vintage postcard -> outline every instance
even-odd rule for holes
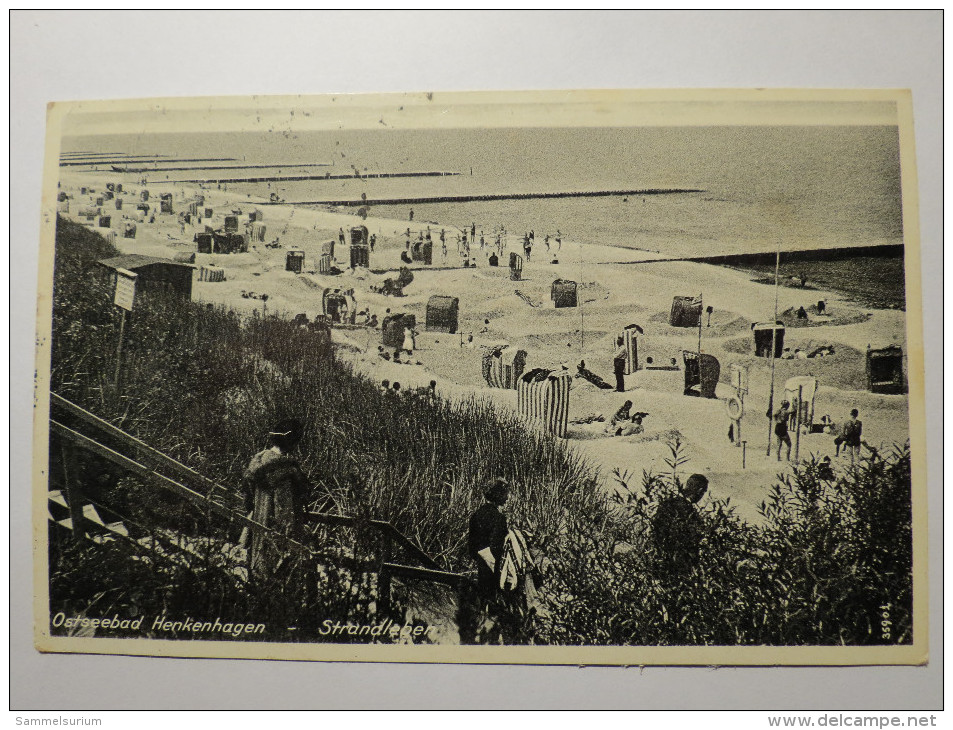
[[[57,103],[49,106],[37,347],[34,498],[36,647],[46,652],[354,661],[576,664],[919,664],[927,661],[926,504],[923,332],[912,109],[908,91],[588,91],[167,99]]]

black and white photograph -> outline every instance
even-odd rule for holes
[[[49,110],[37,339],[34,477],[35,645],[42,652],[365,661],[567,664],[921,664],[927,661],[924,361],[912,99],[904,91],[625,91],[619,90],[182,98],[54,103]]]

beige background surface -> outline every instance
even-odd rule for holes
[[[420,90],[426,89],[717,86],[913,87],[921,185],[922,255],[925,272],[938,272],[938,184],[930,185],[930,173],[937,175],[938,127],[928,131],[938,115],[938,90],[922,83],[939,75],[927,38],[939,38],[940,16],[928,13],[660,14],[414,15],[307,15],[293,23],[287,14],[257,15],[254,24],[241,16],[194,16],[199,22],[182,24],[168,14],[136,15],[127,38],[120,32],[128,16],[17,13],[13,19],[14,148],[27,153],[14,158],[14,242],[36,242],[43,101],[57,99],[222,93]],[[176,707],[275,706],[473,706],[490,697],[490,706],[686,707],[686,697],[678,688],[686,673],[705,673],[705,683],[695,683],[691,707],[934,707],[939,700],[940,648],[931,646],[932,664],[929,668],[821,670],[633,670],[272,664],[148,659],[38,656],[29,645],[29,530],[13,530],[13,707],[38,708],[168,707],[169,679],[189,677],[189,692],[174,692]],[[14,378],[32,353],[33,273],[19,276],[13,294],[16,328],[13,352]],[[218,53],[208,60],[195,58],[197,27],[247,39],[252,24],[257,35],[253,47],[273,50],[230,59]],[[928,316],[926,348],[928,394],[939,385],[937,318]],[[14,484],[28,485],[28,430],[13,437]],[[298,679],[280,692],[233,692],[253,677],[266,682],[285,675],[292,666]],[[12,489],[13,524],[28,527],[28,491]],[[15,270],[35,268],[36,244],[13,247]],[[939,428],[930,429],[931,482],[938,487]],[[159,46],[158,38],[188,47],[190,60]],[[425,61],[427,56],[461,63],[460,73]],[[21,408],[29,387],[14,387],[13,409]],[[937,283],[924,276],[926,301],[935,301]],[[323,43],[296,43],[305,27]],[[939,636],[939,609],[931,610],[933,643]],[[939,560],[932,561],[933,584],[938,586]],[[113,690],[103,694],[102,676],[110,677]],[[227,695],[217,695],[211,687],[233,686]],[[890,56],[899,47],[912,51],[902,58]],[[101,33],[109,35],[108,43],[89,42]],[[679,46],[699,33],[692,48]],[[764,55],[754,67],[753,49]],[[738,57],[718,55],[730,47]]]

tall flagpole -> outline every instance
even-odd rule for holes
[[[702,321],[704,308],[703,301],[703,295],[704,294],[700,293],[699,298],[699,310],[698,333],[698,350],[699,364],[700,362],[701,349],[702,327]]]
[[[777,329],[779,282],[780,242],[780,237],[777,243],[775,277],[775,293],[774,316],[772,323],[771,371],[770,392],[768,413],[769,419],[768,430],[767,455],[770,456],[773,431],[774,403],[775,372]]]

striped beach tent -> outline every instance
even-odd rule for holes
[[[526,420],[530,426],[562,438],[566,436],[568,424],[569,396],[572,377],[568,371],[553,371],[538,368],[530,371],[519,378],[517,385],[517,405],[520,416]]]
[[[627,375],[634,373],[639,369],[639,341],[644,332],[642,328],[636,324],[630,324],[623,328],[621,335],[626,355],[625,368],[624,373]]]
[[[328,275],[330,275],[332,266],[332,255],[328,253],[324,253],[319,257],[318,266],[318,273]]]
[[[249,234],[252,241],[264,242],[266,234],[266,225],[259,221],[251,222],[248,227]]]
[[[484,379],[489,387],[507,389],[516,389],[519,380],[525,368],[527,352],[518,348],[507,346],[488,348],[483,356],[482,368]]]
[[[225,281],[225,271],[223,268],[214,266],[201,266],[199,269],[199,280],[209,282],[221,282]]]
[[[369,254],[370,250],[368,245],[351,244],[350,249],[350,256],[351,268],[355,268],[360,267],[369,268]]]

